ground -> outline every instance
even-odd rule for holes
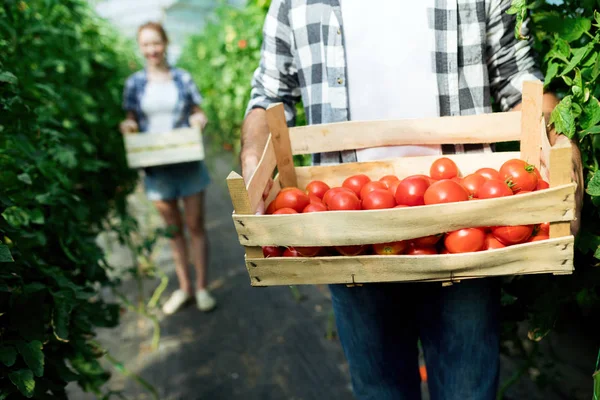
[[[124,313],[121,325],[115,329],[100,331],[98,339],[127,370],[138,375],[155,387],[161,400],[188,399],[300,400],[353,399],[348,369],[339,341],[326,335],[334,331],[331,317],[331,305],[326,287],[306,286],[298,287],[303,299],[297,299],[288,287],[251,288],[243,260],[243,249],[239,246],[231,217],[232,208],[225,184],[225,178],[235,163],[233,157],[227,153],[219,155],[211,165],[213,184],[208,192],[206,212],[206,226],[210,244],[210,260],[211,288],[218,301],[218,309],[205,315],[191,305],[174,316],[166,317],[157,310],[161,331],[160,345],[156,351],[151,348],[152,326],[149,320],[131,311]],[[505,399],[551,400],[560,399],[589,400],[591,396],[593,366],[597,341],[582,334],[580,328],[575,325],[567,332],[553,334],[542,343],[544,370],[528,369],[520,380],[507,391]],[[152,399],[153,395],[136,381],[126,377],[104,362],[113,373],[109,388],[123,392],[128,399]],[[140,189],[131,198],[131,208],[139,219],[144,231],[160,226],[160,220]],[[162,302],[177,285],[169,247],[164,240],[158,244],[156,261],[169,277],[169,284]],[[117,245],[109,235],[102,235],[98,242],[109,251],[109,262],[117,267],[131,265],[131,254]],[[501,382],[505,382],[520,368],[521,360],[502,357]],[[131,300],[135,299],[137,287],[133,281],[125,281],[121,289]],[[69,398],[84,400],[96,398],[71,385]],[[146,301],[159,280],[150,280],[145,283]],[[548,375],[552,378],[544,389],[539,386]],[[424,399],[428,398],[425,384]]]

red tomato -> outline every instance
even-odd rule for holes
[[[539,233],[542,233],[546,235],[549,235],[550,223],[548,222],[546,222],[539,225]]]
[[[369,177],[363,174],[358,174],[348,178],[343,182],[342,186],[351,190],[358,196],[360,196],[360,193],[363,186],[372,181]]]
[[[528,164],[524,161],[519,159],[511,159],[503,164],[499,171],[500,178],[506,181],[511,187],[511,188],[515,194],[522,190],[527,191],[532,191],[536,188],[538,179],[533,166]]]
[[[548,240],[549,239],[549,235],[541,234],[541,233],[531,237],[527,242],[533,242],[537,241]]]
[[[499,241],[490,233],[489,233],[487,234],[486,235],[483,250],[490,250],[502,248],[507,247]]]
[[[458,253],[477,252],[483,249],[486,235],[483,229],[475,228],[466,228],[448,233],[445,238],[444,243],[445,246],[448,251],[453,254]]]
[[[312,181],[307,185],[306,189],[306,193],[309,195],[313,195],[319,198],[320,199],[322,199],[325,194],[330,188],[325,182],[319,181]]]
[[[341,255],[348,256],[355,256],[359,255],[363,253],[367,250],[368,246],[369,245],[351,245],[349,246],[335,246],[335,248]]]
[[[514,193],[515,195],[519,195],[529,193],[531,193],[531,191],[526,191],[522,190]]]
[[[432,235],[424,237],[413,239],[412,242],[415,246],[420,247],[428,247],[435,246],[439,241],[443,235],[442,234],[438,234],[436,235]]]
[[[411,206],[415,206],[424,205],[424,194],[430,186],[428,181],[424,178],[420,177],[408,177],[401,181],[396,190],[395,197],[397,204]]]
[[[477,194],[482,185],[484,184],[487,179],[482,175],[474,173],[467,176],[463,179],[463,185],[467,190],[472,197],[477,198],[478,196]]]
[[[455,177],[451,178],[451,180],[456,182],[463,186],[464,186],[463,181],[464,183],[463,178],[459,177]]]
[[[401,182],[400,180],[392,182],[391,182],[388,190],[389,190],[392,195],[395,196],[397,189],[397,188]]]
[[[296,248],[292,247],[287,247],[283,253],[283,257],[301,257],[300,253],[298,252]]]
[[[309,196],[310,204],[323,204],[322,200],[318,197],[314,195],[310,194]]]
[[[404,205],[397,205],[393,208],[405,208],[410,206]]]
[[[265,214],[272,214],[276,211],[275,204],[275,200],[271,201],[266,209]]]
[[[318,212],[328,211],[327,207],[324,204],[320,203],[310,203],[303,211],[303,213]]]
[[[391,184],[394,182],[396,182],[400,181],[398,177],[394,175],[387,175],[378,180],[381,182],[389,189]]]
[[[274,214],[272,215],[287,214],[294,214],[298,213],[295,209],[289,208],[281,208],[272,213]]]
[[[395,242],[379,244],[374,244],[373,247],[375,253],[379,255],[397,255],[401,254],[405,251],[408,246],[406,241],[397,241]]]
[[[383,209],[393,208],[396,204],[394,197],[388,190],[384,189],[377,189],[367,193],[362,199],[362,208],[366,210]]]
[[[336,211],[341,210],[360,210],[361,206],[360,201],[357,196],[352,193],[343,191],[333,195],[328,201],[328,209]]]
[[[499,174],[498,171],[492,168],[481,168],[474,173],[478,174],[489,180],[492,179],[501,179]]]
[[[549,188],[549,183],[544,180],[540,178],[537,183],[535,190],[541,190]]]
[[[448,180],[441,180],[431,185],[426,191],[424,195],[424,202],[426,205],[435,204],[457,202],[469,200],[469,195],[466,189],[459,184],[451,180],[447,179]]]
[[[377,189],[383,190],[387,190],[386,186],[381,182],[377,181],[373,181],[365,184],[362,188],[360,192],[359,197],[360,199],[364,199],[367,194]]]
[[[533,230],[533,225],[523,225],[519,226],[510,226],[492,227],[492,234],[501,242],[506,245],[518,244],[527,241],[532,234]]]
[[[277,246],[263,246],[262,249],[263,254],[265,258],[274,257],[281,257],[283,252],[281,248]]]
[[[453,254],[451,253],[450,253],[448,249],[444,248],[440,251],[439,255],[440,254]]]
[[[438,253],[435,247],[419,246],[417,246],[411,245],[406,252],[407,255],[433,255],[438,254]]]
[[[436,180],[451,179],[458,176],[458,168],[456,164],[450,159],[446,157],[443,157],[438,159],[431,165],[430,170],[430,177]]]
[[[478,192],[478,199],[484,199],[495,198],[513,195],[513,193],[509,186],[504,181],[497,179],[489,179],[481,186]]]
[[[314,257],[318,255],[321,250],[321,247],[295,247],[294,249],[297,251],[300,256],[305,257]]]
[[[430,185],[436,182],[437,182],[437,180],[430,177],[430,176],[422,174],[418,174],[416,175],[412,175],[405,178],[405,179],[418,177],[426,179]]]
[[[351,190],[347,188],[340,187],[336,187],[329,190],[324,196],[322,200],[325,205],[328,206],[329,199],[336,194],[342,192],[347,192],[353,194],[355,193]]]
[[[301,213],[303,209],[310,203],[310,199],[308,195],[299,189],[295,188],[285,188],[278,194],[274,201],[275,203],[275,209],[287,208],[291,208]]]

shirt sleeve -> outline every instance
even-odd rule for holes
[[[289,6],[286,0],[273,0],[268,11],[263,28],[263,39],[260,62],[258,67],[255,71],[251,83],[251,97],[246,112],[246,116],[253,108],[261,108],[265,109],[272,103],[283,102],[288,125],[294,125],[296,115],[296,104],[300,99],[301,94],[297,71],[293,55],[294,48],[292,31],[289,20]]]
[[[133,75],[126,80],[123,92],[123,104],[122,106],[125,111],[137,111],[137,100],[135,90],[135,80]]]
[[[203,100],[199,90],[191,75],[186,72],[183,77],[184,85],[189,101],[194,105],[200,106]]]
[[[511,0],[492,0],[490,4],[487,21],[487,40],[486,51],[491,93],[495,101],[499,103],[502,111],[508,111],[521,102],[523,81],[531,80],[542,80],[543,76],[538,67],[532,47],[532,38],[525,40],[520,40],[515,37],[516,16],[505,13],[511,6]],[[525,20],[521,30],[523,36],[529,36],[528,25],[529,20]]]

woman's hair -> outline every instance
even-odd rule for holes
[[[162,39],[165,43],[166,44],[169,42],[168,37],[164,28],[160,23],[154,22],[147,22],[139,27],[137,33],[138,38],[142,30],[146,29],[150,29],[155,31],[160,35]]]

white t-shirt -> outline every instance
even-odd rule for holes
[[[155,82],[151,81],[147,82],[141,103],[142,110],[148,119],[148,133],[166,133],[172,130],[174,125],[175,114],[178,98],[178,90],[173,80]]]
[[[437,82],[433,67],[434,31],[429,28],[428,8],[433,7],[433,0],[404,1],[372,0],[368,2],[356,0],[342,0],[341,4],[347,66],[350,116],[351,120],[378,120],[435,117],[439,116],[439,110]],[[406,156],[441,155],[441,146],[392,146],[357,150],[358,161],[364,161],[394,157]]]

